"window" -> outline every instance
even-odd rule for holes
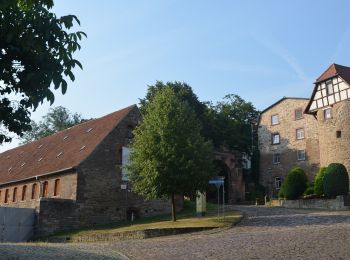
[[[122,147],[122,166],[124,166],[128,165],[129,161],[129,158],[130,148],[126,147]],[[127,170],[125,167],[122,167],[122,181],[128,181]]]
[[[331,108],[328,108],[324,110],[324,118],[325,120],[333,118],[332,117],[332,112]]]
[[[334,93],[332,82],[331,80],[330,80],[326,82],[327,94],[329,95]]]
[[[297,140],[304,139],[304,129],[302,128],[298,128],[300,129],[296,129],[296,138]]]
[[[43,184],[42,198],[43,197],[48,197],[48,183],[46,180]]]
[[[295,120],[298,120],[303,118],[303,112],[301,108],[300,109],[296,109],[295,112]]]
[[[297,153],[297,160],[300,161],[305,160],[305,150],[298,150]]]
[[[56,179],[55,181],[54,192],[54,196],[58,196],[60,192],[60,179]]]
[[[272,135],[272,144],[279,144],[280,142],[280,137],[279,133],[275,133],[273,134]]]
[[[15,202],[17,201],[17,187],[15,187],[13,191],[13,196],[12,201]]]
[[[133,127],[132,126],[128,126],[127,129],[127,137],[128,139],[132,139],[134,135],[133,134]]]
[[[25,184],[22,188],[22,194],[21,199],[23,202],[26,198],[26,195],[27,187]]]
[[[271,125],[274,125],[279,124],[279,120],[278,115],[272,115],[271,118]]]
[[[9,189],[6,189],[5,192],[4,203],[8,203],[9,191]]]
[[[2,191],[0,189],[0,200],[1,202],[1,197]]]
[[[275,153],[274,155],[273,153],[273,164],[279,164],[280,162],[280,154],[279,153]]]
[[[31,199],[35,199],[36,195],[37,184],[35,182],[32,186],[32,190]]]
[[[336,132],[336,136],[337,138],[341,138],[341,131],[339,130],[337,131]]]
[[[275,177],[275,186],[276,190],[279,190],[281,186],[282,182],[282,178],[280,177]]]

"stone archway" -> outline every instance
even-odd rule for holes
[[[225,203],[232,204],[245,200],[245,184],[243,175],[242,162],[242,153],[238,151],[233,151],[225,148],[221,148],[216,150],[214,154],[215,158],[214,162],[219,168],[219,175],[224,176],[225,178]]]

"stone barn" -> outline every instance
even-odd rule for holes
[[[169,202],[160,200],[146,201],[129,190],[127,177],[122,166],[127,162],[130,141],[132,137],[132,131],[139,122],[141,115],[136,105],[134,105],[100,118],[94,119],[25,145],[0,153],[0,207],[34,208],[36,212],[35,236],[47,235],[57,231],[65,230],[108,223],[126,219],[133,212],[138,216],[147,216],[171,212]]]

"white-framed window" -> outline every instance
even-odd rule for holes
[[[273,156],[273,164],[279,164],[280,162],[280,154],[278,153],[274,153]]]
[[[276,115],[272,115],[271,118],[271,125],[274,125],[279,124],[279,118],[277,113]]]
[[[280,137],[279,133],[273,133],[272,136],[272,144],[279,144],[280,142]]]
[[[298,150],[297,153],[297,159],[298,161],[302,161],[306,159],[306,155],[305,150]]]
[[[282,178],[280,177],[275,177],[275,186],[276,190],[279,190],[281,188],[282,182]]]
[[[127,170],[125,167],[129,162],[129,158],[130,148],[126,147],[123,146],[122,149],[122,181],[128,181]]]
[[[296,129],[296,138],[297,140],[304,139],[305,135],[304,134],[304,129],[302,128],[298,128],[300,129]]]
[[[334,93],[333,85],[331,80],[330,80],[326,82],[327,94],[329,95]]]
[[[294,114],[295,116],[295,120],[298,120],[303,118],[303,112],[302,108],[297,108],[299,109],[296,109]]]
[[[332,117],[332,109],[330,108],[328,108],[324,110],[324,118],[325,120],[333,118]]]

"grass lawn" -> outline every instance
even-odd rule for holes
[[[170,215],[162,215],[158,216],[141,218],[135,220],[132,226],[130,221],[123,221],[113,224],[105,225],[87,229],[75,230],[70,232],[58,233],[53,236],[57,237],[64,236],[69,236],[73,239],[75,237],[119,232],[128,231],[133,231],[151,229],[176,228],[201,227],[223,228],[231,226],[236,223],[242,218],[242,214],[237,211],[229,210],[225,213],[225,217],[220,216],[220,218],[217,217],[217,205],[209,203],[207,203],[207,215],[204,217],[196,217],[195,202],[185,201],[184,208],[182,211],[177,214],[177,221],[173,222]]]

